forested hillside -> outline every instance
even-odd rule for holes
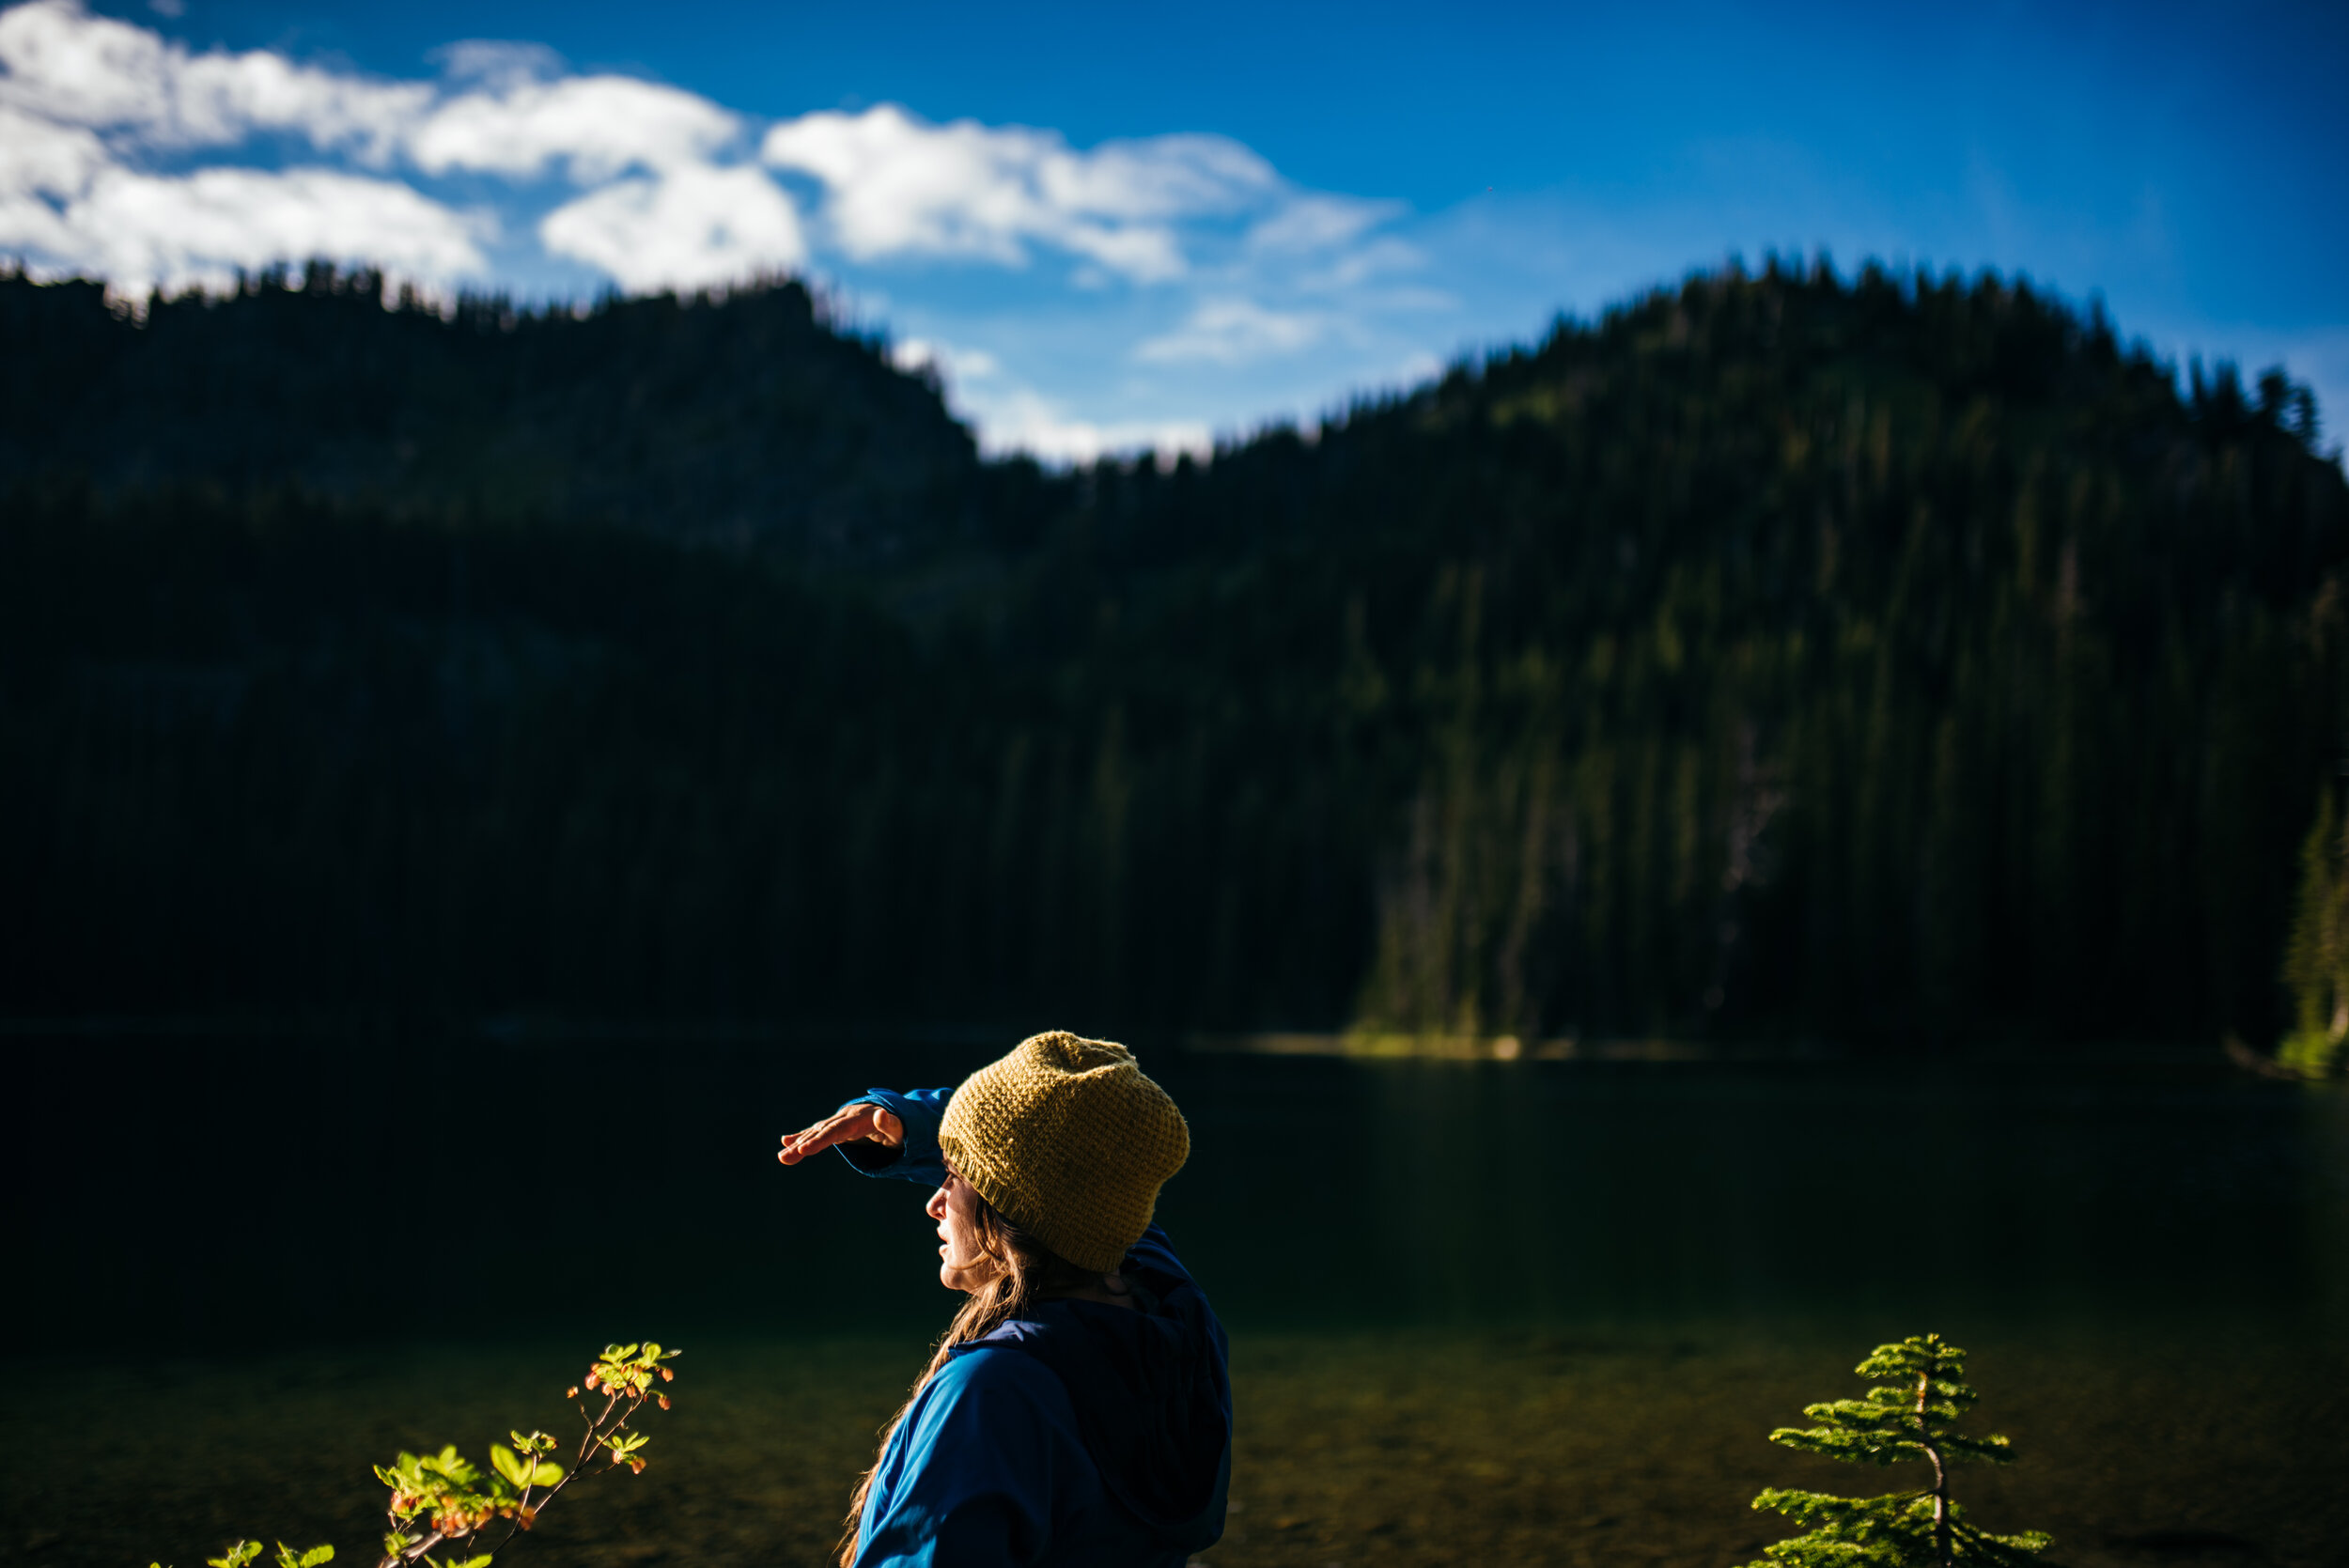
[[[324,495],[462,509],[471,519],[619,521],[799,560],[903,554],[910,535],[955,523],[975,496],[976,448],[928,381],[892,369],[879,343],[833,331],[807,290],[794,282],[739,290],[717,309],[668,298],[606,300],[586,312],[519,312],[497,300],[464,300],[447,318],[369,273],[341,274],[315,263],[302,276],[251,279],[227,298],[154,298],[136,323],[110,311],[99,287],[0,281],[0,472],[85,475],[108,490],[198,477],[235,489],[292,484]]]
[[[1269,432],[1197,464],[1108,463],[1065,475],[978,461],[927,383],[891,370],[879,345],[834,334],[796,285],[547,316],[381,308],[373,285],[324,275],[115,319],[90,289],[0,283],[8,405],[0,558],[0,1010],[974,1020],[1092,1018],[1091,1029],[1260,1026],[1866,1039],[2272,1037],[2297,848],[2341,753],[2349,494],[2304,392],[2197,373],[2188,395],[2101,319],[2004,282],[1772,269],[1699,277],[1323,427]]]

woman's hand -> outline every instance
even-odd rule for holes
[[[899,1116],[873,1104],[855,1104],[845,1108],[804,1130],[784,1136],[778,1160],[788,1167],[836,1144],[872,1140],[893,1149],[903,1145],[903,1126]]]

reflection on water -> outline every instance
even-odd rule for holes
[[[1847,1319],[2123,1322],[2208,1313],[2298,1322],[2341,1314],[2341,1219],[2349,1192],[2349,1107],[2338,1094],[2186,1067],[1383,1062],[1188,1055],[1143,1047],[1146,1063],[1176,1094],[1195,1130],[1192,1164],[1166,1189],[1160,1215],[1232,1320],[1271,1326]],[[744,1043],[510,1048],[360,1041],[252,1044],[15,1041],[21,1114],[11,1141],[13,1233],[49,1287],[9,1299],[20,1327],[84,1342],[169,1350],[241,1330],[332,1342],[413,1327],[461,1332],[475,1321],[396,1281],[496,1257],[555,1290],[594,1265],[607,1218],[662,1228],[661,1256],[607,1281],[605,1304],[686,1329],[927,1322],[936,1306],[921,1194],[824,1165],[786,1173],[771,1162],[776,1137],[866,1085],[952,1082],[990,1049],[866,1046],[830,1052]],[[852,1300],[804,1286],[811,1260],[857,1255],[871,1283]],[[499,1202],[517,1188],[539,1194],[520,1220]]]
[[[2032,1462],[1981,1494],[2022,1524],[2064,1530],[2067,1564],[2163,1562],[2161,1540],[2238,1541],[2282,1563],[2337,1560],[2349,1530],[2331,1476],[2343,1419],[2338,1331],[2349,1318],[2349,1102],[2338,1094],[2182,1067],[1376,1062],[1186,1055],[1141,1046],[1192,1121],[1193,1163],[1167,1190],[1160,1214],[1233,1325],[1244,1418],[1235,1532],[1214,1562],[1737,1561],[1773,1535],[1743,1507],[1758,1483],[1833,1483],[1759,1440],[1804,1400],[1849,1393],[1847,1368],[1875,1340],[1935,1327],[1975,1348],[1991,1421],[2027,1441]],[[643,1490],[583,1507],[565,1558],[585,1563],[815,1561],[872,1430],[944,1315],[918,1190],[833,1167],[781,1172],[774,1139],[865,1085],[951,1082],[992,1047],[788,1049],[742,1041],[653,1047],[15,1041],[19,1115],[8,1188],[22,1282],[7,1296],[12,1325],[59,1348],[35,1424],[44,1460],[6,1479],[7,1550],[58,1563],[200,1555],[211,1532],[312,1522],[364,1542],[374,1450],[555,1415],[514,1408],[592,1342],[646,1331],[701,1351],[668,1452]],[[155,1486],[194,1432],[229,1491]],[[600,1239],[609,1219],[662,1228],[656,1255],[614,1255]],[[421,1344],[458,1344],[464,1370],[423,1371]],[[133,1518],[111,1504],[136,1474],[156,1502]]]
[[[1220,1191],[1220,1224],[1252,1241],[1326,1235],[1341,1257],[1391,1259],[1387,1310],[1420,1320],[1776,1320],[1797,1314],[1903,1322],[1917,1315],[2126,1321],[2151,1312],[2322,1312],[2330,1290],[2313,1227],[2349,1187],[2341,1100],[2201,1071],[2038,1071],[1834,1065],[1611,1067],[1393,1063],[1317,1064],[1276,1091],[1260,1068],[1218,1079],[1212,1115],[1265,1099],[1343,1109],[1313,1152],[1265,1143],[1259,1105],[1253,1141],[1237,1138],[1255,1198]],[[1299,1203],[1289,1174],[1306,1164],[1318,1179]],[[1268,1258],[1234,1271],[1254,1281],[1280,1277]],[[1289,1291],[1276,1309],[1313,1314],[1304,1293]]]

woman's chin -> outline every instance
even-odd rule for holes
[[[967,1294],[975,1294],[985,1289],[995,1278],[994,1272],[982,1265],[976,1267],[967,1264],[958,1266],[950,1261],[942,1261],[939,1272],[940,1282],[946,1288]]]

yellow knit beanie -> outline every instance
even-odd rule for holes
[[[1133,1055],[1123,1046],[1056,1032],[1032,1036],[1002,1059],[973,1073],[952,1094],[938,1137],[946,1163],[1008,1220],[1080,1268],[1112,1272],[1150,1222],[1159,1188],[1184,1164],[1190,1148],[1187,1125],[1169,1095],[1141,1071]]]

